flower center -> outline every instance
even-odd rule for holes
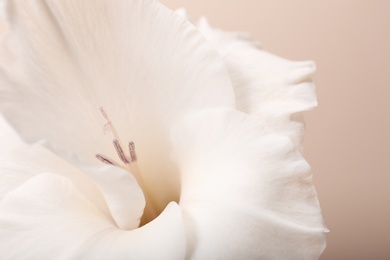
[[[134,176],[142,190],[145,198],[146,202],[144,213],[141,219],[141,226],[149,222],[157,217],[158,215],[156,208],[148,190],[143,179],[137,164],[137,158],[134,141],[130,141],[128,144],[128,148],[129,152],[127,155],[123,150],[116,131],[112,123],[104,109],[102,107],[98,109],[106,120],[106,123],[103,127],[103,131],[105,135],[110,132],[114,135],[113,145],[117,154],[120,159],[122,163],[119,163],[105,155],[99,153],[95,155],[98,160],[106,164],[110,164],[124,169]]]

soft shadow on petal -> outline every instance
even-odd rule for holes
[[[31,178],[43,172],[52,172],[58,175],[63,176],[71,180],[85,197],[89,199],[101,212],[110,217],[110,212],[99,188],[93,183],[92,179],[88,177],[82,172],[65,161],[39,145],[29,145],[24,143],[4,118],[0,115],[0,200],[8,193],[12,191]]]
[[[298,146],[285,134],[276,132],[265,123],[244,113],[233,110],[216,109],[194,114],[177,126],[172,134],[172,139],[175,144],[174,157],[179,165],[182,176],[182,190],[180,203],[185,215],[196,225],[194,243],[198,244],[194,252],[195,259],[201,259],[205,256],[219,256],[223,259],[234,259],[240,256],[246,259],[263,259],[273,258],[280,253],[280,259],[314,259],[320,255],[325,245],[324,227],[321,210],[319,206],[309,166],[298,151]],[[279,246],[269,247],[270,240]]]
[[[7,14],[10,29],[2,48],[0,58],[0,108],[25,139],[32,142],[44,138],[60,149],[74,152],[89,161],[98,163],[94,156],[100,152],[112,158],[116,156],[112,144],[113,134],[104,135],[102,128],[107,123],[98,108],[104,108],[122,143],[126,147],[131,139],[136,144],[140,168],[150,189],[159,194],[156,198],[162,211],[167,202],[178,197],[177,171],[168,160],[167,152],[170,148],[168,140],[170,126],[188,112],[209,107],[234,107],[234,96],[230,79],[223,60],[192,24],[154,0],[73,0],[65,1],[47,0],[43,1],[13,0],[7,2]],[[20,105],[27,109],[19,109]]]
[[[2,258],[7,259],[69,259],[76,250],[85,243],[88,238],[99,231],[114,227],[113,225],[91,202],[78,192],[74,185],[66,178],[47,173],[38,175],[30,179],[15,190],[7,194],[0,204],[0,240],[2,241],[0,249]]]
[[[86,173],[96,184],[100,188],[112,215],[120,229],[124,229],[131,230],[139,227],[140,219],[143,214],[145,203],[145,199],[143,193],[136,180],[129,172],[121,168],[113,166],[104,166],[102,167],[86,167],[82,168],[84,173]]]
[[[6,196],[0,204],[0,237],[1,243],[0,250],[3,259],[151,259],[181,259],[184,253],[184,236],[181,224],[181,213],[176,204],[171,204],[158,219],[146,226],[135,231],[123,231],[118,229],[85,197],[80,193],[72,183],[66,178],[47,173],[34,177]]]
[[[29,165],[25,166],[24,161],[20,157],[20,151],[24,150],[26,146],[20,138],[9,125],[5,120],[0,113],[0,170],[0,202],[6,194],[16,188],[21,184],[28,179],[33,176],[33,171]],[[17,160],[17,163],[14,161]]]
[[[86,246],[81,250],[84,251],[83,259],[144,259],[148,260],[157,259],[167,260],[176,259],[185,259],[186,249],[186,239],[184,230],[182,212],[180,208],[176,203],[171,202],[164,210],[159,217],[146,225],[138,229],[126,232],[117,230],[98,236],[96,240],[92,240],[90,247]]]

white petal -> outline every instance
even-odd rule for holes
[[[95,182],[102,192],[112,215],[120,229],[125,229],[129,230],[137,228],[140,223],[140,219],[143,214],[145,203],[144,195],[135,178],[131,175],[132,174],[121,168],[112,166],[106,166],[102,167],[83,168],[83,172],[86,172],[89,176]]]
[[[172,203],[161,216],[149,225],[135,231],[122,231],[117,229],[88,199],[78,192],[75,186],[66,178],[50,174],[42,174],[31,179],[14,191],[8,194],[0,204],[0,237],[1,243],[0,250],[3,259],[152,259],[178,259],[183,258],[184,250],[184,236],[181,224],[180,209]],[[150,245],[157,244],[151,251]]]
[[[154,0],[117,0],[111,1],[95,0],[45,1],[7,0],[10,31],[0,59],[0,87],[4,93],[0,99],[0,106],[9,120],[26,139],[33,142],[43,137],[62,149],[75,152],[94,163],[96,153],[103,153],[110,157],[116,157],[111,134],[104,135],[102,129],[106,122],[98,108],[104,107],[124,146],[132,139],[136,144],[140,167],[150,188],[160,194],[156,199],[167,202],[175,198],[178,185],[175,168],[168,161],[167,151],[169,147],[168,138],[170,125],[188,112],[207,107],[234,107],[234,96],[230,80],[224,62],[192,24]]]
[[[193,222],[194,239],[198,245],[195,249],[195,259],[202,259],[206,256],[217,256],[222,259],[235,259],[239,258],[250,259],[314,259],[320,255],[325,245],[323,221],[311,175],[310,168],[297,149],[297,145],[282,132],[277,132],[257,119],[241,112],[221,109],[222,110],[207,110],[187,118],[172,134],[175,145],[174,157],[179,165],[182,176],[182,188],[180,204],[189,220]],[[274,247],[268,246],[275,243]]]
[[[237,108],[244,112],[257,115],[258,117],[262,118],[289,117],[291,113],[299,112],[313,108],[317,104],[314,85],[310,81],[310,76],[315,72],[315,66],[313,62],[293,62],[276,56],[260,49],[257,43],[253,42],[247,35],[238,33],[227,33],[210,27],[205,18],[201,18],[198,24],[198,28],[221,55],[226,63],[233,83],[236,99]]]

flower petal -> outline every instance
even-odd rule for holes
[[[170,205],[158,219],[149,225],[135,231],[122,231],[117,229],[88,199],[78,192],[75,186],[66,178],[47,173],[34,177],[6,196],[0,204],[0,237],[1,243],[0,250],[3,259],[151,259],[178,259],[183,258],[184,250],[184,242],[180,211],[175,204]],[[150,250],[152,243],[158,244]]]
[[[175,144],[174,157],[179,165],[182,176],[182,190],[180,204],[188,221],[193,222],[196,246],[194,252],[195,259],[203,259],[207,256],[217,256],[222,259],[313,259],[318,258],[325,246],[323,219],[316,195],[309,166],[298,151],[298,145],[293,142],[285,132],[279,132],[259,120],[244,113],[233,110],[217,109],[194,114],[177,126],[172,134],[172,138]]]
[[[76,153],[91,162],[96,162],[95,153],[102,153],[111,158],[117,158],[111,139],[118,138],[124,147],[132,139],[136,144],[140,168],[149,189],[157,192],[156,200],[164,202],[159,204],[161,211],[167,202],[177,198],[178,192],[177,171],[169,161],[168,152],[170,146],[168,139],[170,127],[187,112],[209,107],[234,107],[234,96],[232,86],[223,60],[192,24],[154,0],[119,0],[109,1],[97,0],[41,1],[13,0],[7,2],[7,14],[10,29],[0,54],[0,108],[23,137],[31,142],[44,138],[60,149]],[[110,125],[99,110],[101,106],[109,117]],[[103,134],[103,125],[111,129],[111,134]]]
[[[260,49],[257,43],[252,40],[249,36],[242,33],[229,33],[210,27],[206,19],[201,17],[197,25],[199,29],[206,38],[218,51],[227,65],[230,76],[233,83],[236,99],[237,108],[241,111],[256,115],[261,118],[289,117],[293,113],[311,109],[316,106],[315,88],[309,79],[315,70],[315,66],[313,62],[308,61],[304,62],[294,62],[279,57]]]

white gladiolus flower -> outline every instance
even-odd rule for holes
[[[316,105],[314,87],[309,78],[315,69],[312,62],[291,62],[272,55],[260,49],[249,39],[240,34],[222,32],[211,28],[203,18],[196,24],[189,23],[183,12],[174,13],[155,0],[10,0],[1,2],[0,41],[0,144],[0,256],[4,259],[317,259],[325,247],[324,225],[309,166],[300,153],[303,130],[300,113]]]

